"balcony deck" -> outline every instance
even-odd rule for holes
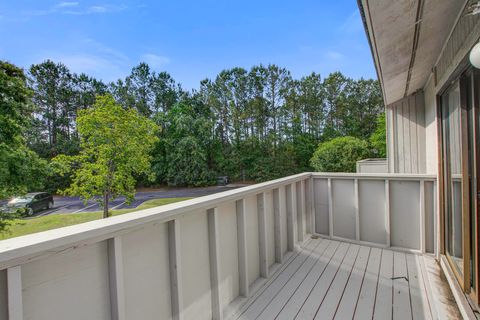
[[[430,263],[421,255],[370,247],[331,240],[319,238],[309,240],[270,280],[267,284],[248,300],[230,319],[242,319],[246,320],[257,319],[437,319],[437,311],[443,316],[448,312],[447,318],[452,319],[461,317],[458,310],[449,303],[450,310],[437,310],[439,302],[433,302],[427,271],[424,263]]]

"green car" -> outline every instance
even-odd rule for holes
[[[23,196],[16,197],[10,200],[7,204],[5,209],[11,212],[23,210],[27,215],[31,216],[36,212],[45,209],[49,209],[53,207],[54,203],[53,197],[49,193],[43,192],[37,192],[35,193],[29,193]]]

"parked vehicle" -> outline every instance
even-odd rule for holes
[[[53,197],[49,193],[43,192],[37,192],[35,193],[29,193],[23,196],[16,197],[10,200],[7,204],[6,208],[10,211],[24,209],[24,212],[28,215],[32,215],[36,212],[40,211],[44,209],[49,209],[53,207],[54,203]]]
[[[229,182],[228,176],[220,176],[218,177],[217,178],[217,185],[220,186],[226,186]]]

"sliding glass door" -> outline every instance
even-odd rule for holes
[[[456,81],[442,96],[443,136],[444,175],[445,223],[446,241],[445,245],[446,253],[459,277],[463,279],[464,271],[464,253],[465,249],[464,236],[465,223],[462,208],[462,187],[463,183],[462,168],[462,117],[460,89],[460,81]]]
[[[478,162],[479,158],[479,125],[480,121],[478,109],[479,95],[479,73],[471,70],[465,73],[442,94],[440,99],[442,122],[442,157],[443,179],[445,253],[452,269],[465,292],[471,292],[477,303],[478,273],[478,232],[477,228],[478,216],[478,203],[479,187],[477,181],[478,174],[480,170]]]

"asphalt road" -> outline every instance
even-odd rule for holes
[[[110,209],[117,209],[136,208],[145,201],[153,199],[170,198],[193,197],[198,197],[212,194],[230,190],[240,187],[236,185],[234,186],[217,186],[197,188],[173,189],[167,189],[151,191],[138,192],[135,196],[135,200],[129,205],[125,204],[125,197],[120,197],[110,202],[109,205]],[[101,209],[97,203],[93,201],[88,202],[86,205],[77,197],[70,197],[54,196],[54,206],[52,209],[36,212],[34,216],[44,216],[54,214],[71,214],[83,212],[88,212],[101,211]]]

